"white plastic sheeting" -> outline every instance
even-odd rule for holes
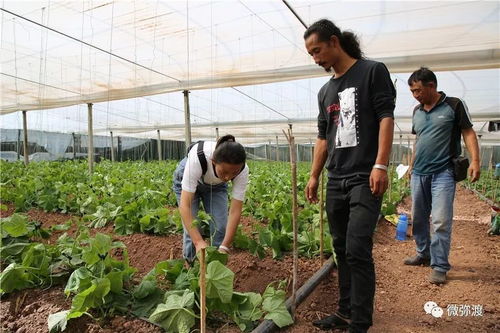
[[[157,129],[161,129],[162,138],[184,140],[182,90],[189,89],[194,139],[215,137],[214,127],[220,127],[220,133],[230,132],[250,143],[270,141],[292,122],[297,136],[304,143],[315,137],[317,108],[316,92],[327,79],[324,71],[315,65],[303,46],[304,28],[283,3],[279,1],[46,1],[3,1],[1,15],[1,84],[0,119],[2,128],[21,128],[19,110],[46,110],[28,113],[28,129],[86,133],[86,103],[93,102],[95,134],[106,134],[111,131],[155,138]],[[396,116],[401,133],[408,133],[411,110],[415,102],[408,92],[406,81],[410,72],[424,64],[439,72],[439,86],[449,94],[464,98],[469,106],[478,130],[484,128],[485,120],[500,119],[499,86],[500,51],[499,32],[499,3],[495,1],[388,1],[327,1],[288,1],[308,25],[321,17],[330,18],[343,29],[351,29],[359,35],[366,56],[386,63],[397,81],[398,97]]]
[[[42,146],[51,154],[55,156],[63,156],[67,148],[72,141],[71,137],[66,134],[61,133],[57,133],[36,131],[29,131],[29,142],[37,143],[38,145]],[[19,138],[22,142],[24,136],[23,131],[4,129],[0,131],[0,142],[17,142]]]

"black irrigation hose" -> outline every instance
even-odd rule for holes
[[[466,189],[471,191],[474,193],[482,200],[492,207],[498,207],[498,203],[492,202],[494,201],[488,198],[484,195],[475,189],[470,186],[463,184],[462,186]]]
[[[330,272],[334,267],[334,262],[331,256],[326,263],[308,280],[297,290],[296,295],[296,304],[297,306],[305,299]],[[269,320],[265,320],[257,327],[251,333],[270,333],[279,328],[273,321]],[[291,297],[287,299],[286,304],[287,309],[290,311],[292,301]]]

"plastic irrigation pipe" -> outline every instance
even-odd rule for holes
[[[496,207],[497,205],[494,201],[488,198],[484,195],[475,189],[471,188],[473,187],[468,187],[465,185],[462,186],[470,190],[476,194],[480,199],[484,201],[489,205],[493,207]]]
[[[320,269],[296,291],[296,304],[297,306],[305,299],[330,272],[334,267],[333,257],[330,257]],[[257,327],[251,333],[269,333],[279,328],[272,320],[265,320]],[[286,304],[287,309],[290,310],[292,303],[292,299],[291,297],[287,299]]]

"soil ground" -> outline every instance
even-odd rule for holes
[[[500,332],[500,238],[486,235],[491,213],[491,208],[466,189],[458,188],[455,203],[455,211],[450,260],[453,267],[449,273],[447,283],[441,286],[432,285],[426,280],[431,268],[406,266],[402,264],[404,258],[414,254],[414,243],[411,239],[401,242],[394,239],[395,227],[382,219],[377,227],[373,249],[377,278],[377,284],[374,313],[374,326],[369,330],[376,333],[479,332]],[[0,303],[0,332],[32,333],[47,332],[47,318],[49,314],[70,308],[71,300],[65,298],[62,287],[56,286],[44,290],[37,289],[15,292],[3,298]],[[235,273],[235,288],[239,291],[263,292],[269,282],[290,278],[292,274],[292,258],[288,256],[278,262],[270,257],[260,260],[245,252],[236,250],[230,257],[228,265]],[[128,249],[132,266],[138,268],[138,278],[145,275],[158,261],[181,257],[181,235],[157,236],[141,234],[126,236],[114,235],[112,227],[108,226],[97,231],[112,234],[114,239],[123,241]],[[295,325],[279,331],[290,333],[321,332],[309,323],[334,311],[338,296],[335,269],[297,309]],[[67,332],[111,333],[116,332],[162,332],[158,328],[140,319],[118,316],[101,324],[87,317],[72,321],[68,325]],[[33,209],[27,213],[32,219],[42,222],[45,228],[67,221],[72,216]],[[299,287],[321,267],[318,259],[299,259]],[[441,319],[425,313],[423,306],[428,301],[434,302],[445,311]],[[240,332],[233,324],[217,328],[210,328],[208,332]],[[411,211],[411,202],[408,197],[398,208],[399,213]],[[9,205],[9,210],[0,214],[5,217],[13,213],[13,207]],[[54,242],[61,233],[54,233],[48,242]],[[482,313],[472,313],[472,308],[482,309]],[[457,316],[447,311],[456,307]],[[252,223],[246,217],[243,224]]]

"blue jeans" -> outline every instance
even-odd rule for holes
[[[445,273],[451,269],[448,259],[450,249],[453,213],[453,204],[456,185],[452,169],[447,169],[443,171],[432,175],[421,176],[413,174],[411,178],[413,233],[416,244],[416,250],[418,255],[422,257],[431,259],[431,267],[436,270]]]
[[[224,238],[227,224],[228,214],[228,203],[227,184],[223,183],[216,185],[209,185],[199,182],[192,202],[192,213],[193,219],[197,218],[199,208],[200,200],[203,202],[203,206],[206,212],[211,216],[210,227],[210,232],[212,241],[211,245],[218,247],[222,242]],[[173,189],[176,195],[178,205],[180,206],[180,200],[182,188],[182,180],[186,161],[185,157],[178,165],[174,173],[173,180]],[[189,261],[193,261],[196,255],[196,250],[192,241],[185,227],[184,226],[183,241],[183,257]]]

